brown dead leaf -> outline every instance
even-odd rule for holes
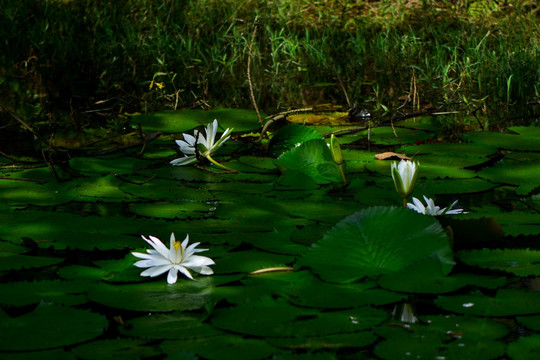
[[[410,160],[412,159],[404,154],[401,154],[393,152],[385,152],[383,153],[377,154],[376,153],[375,158],[379,160],[393,159],[397,158],[401,159]]]

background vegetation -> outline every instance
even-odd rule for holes
[[[23,127],[13,114],[37,132],[64,127],[79,129],[97,125],[117,125],[122,114],[188,107],[206,108],[218,106],[252,108],[247,72],[251,44],[251,76],[256,102],[267,112],[328,102],[347,106],[356,103],[372,112],[400,109],[409,112],[438,107],[443,104],[458,106],[470,113],[481,111],[494,122],[529,122],[538,115],[540,84],[539,52],[540,42],[539,8],[534,1],[350,1],[286,0],[282,1],[238,0],[143,0],[121,1],[91,0],[5,0],[0,15],[0,81],[2,142]]]

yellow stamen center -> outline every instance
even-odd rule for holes
[[[180,242],[178,241],[174,241],[173,244],[174,247],[177,252],[178,252],[178,251],[180,247],[180,255],[182,259],[183,257],[183,247],[182,247]]]

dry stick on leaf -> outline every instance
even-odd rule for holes
[[[287,114],[288,115],[297,113],[313,111],[314,107],[311,107],[307,108],[290,110],[283,112],[279,113],[266,117],[268,120],[264,125],[261,131],[261,134],[259,138],[259,141],[263,141],[262,140],[269,126],[273,123],[277,121],[286,119]]]

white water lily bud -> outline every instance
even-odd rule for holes
[[[343,157],[341,148],[339,143],[336,137],[332,133],[330,141],[330,148],[332,155],[333,161],[338,165],[342,165],[343,163]]]
[[[417,179],[418,173],[419,163],[411,161],[405,160],[401,160],[398,165],[395,161],[391,163],[391,173],[395,186],[397,193],[403,198],[407,198],[413,191]]]

